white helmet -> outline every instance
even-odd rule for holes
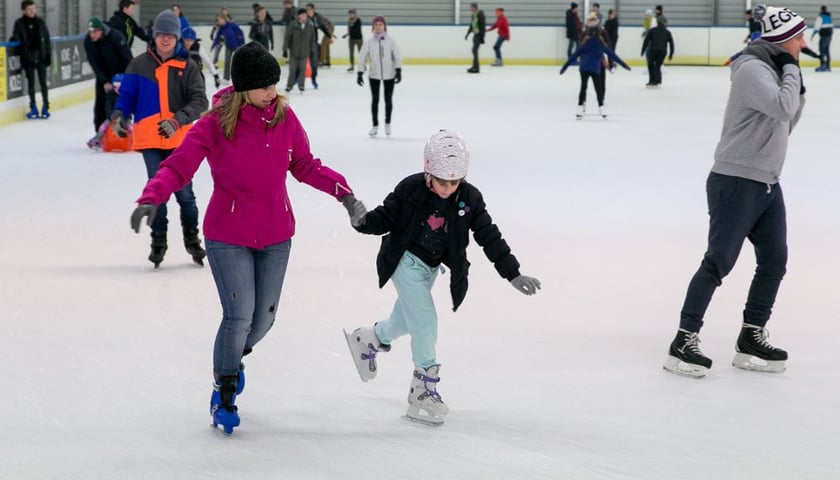
[[[456,133],[445,130],[441,130],[428,140],[424,150],[424,172],[431,175],[444,180],[451,180],[462,179],[466,177],[469,163],[469,153],[463,139]]]

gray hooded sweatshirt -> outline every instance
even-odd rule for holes
[[[804,96],[800,95],[801,73],[796,65],[785,65],[783,71],[779,70],[771,59],[771,55],[784,51],[780,46],[758,39],[748,46],[740,57],[733,62],[731,69],[731,88],[725,111],[721,139],[715,151],[712,172],[750,179],[761,183],[778,184],[786,154],[789,135],[798,121],[805,102]]]

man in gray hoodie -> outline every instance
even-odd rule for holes
[[[803,18],[788,9],[759,5],[753,11],[753,16],[762,23],[762,38],[749,45],[731,67],[731,91],[726,106],[721,138],[714,155],[714,163],[707,181],[707,197],[710,219],[707,249],[699,269],[691,279],[681,313],[679,329],[671,345],[664,367],[667,371],[696,378],[703,377],[713,362],[699,350],[699,332],[703,324],[703,318],[714,292],[734,266],[745,239],[749,239],[755,250],[757,265],[743,313],[743,323],[736,345],[736,355],[732,364],[738,368],[774,372],[784,371],[788,353],[768,343],[766,326],[786,267],[787,255],[785,206],[779,179],[787,151],[789,135],[799,119],[805,100],[801,73],[798,63],[799,51],[806,46],[803,34],[807,26]]]

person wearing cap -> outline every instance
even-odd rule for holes
[[[730,90],[725,109],[721,137],[714,154],[714,162],[706,182],[709,219],[708,246],[699,268],[690,281],[680,315],[679,327],[663,367],[670,372],[693,377],[703,377],[713,363],[699,348],[699,335],[705,314],[714,293],[734,266],[746,239],[754,246],[757,264],[742,315],[740,332],[732,365],[739,368],[769,372],[783,372],[788,357],[787,352],[770,344],[766,328],[786,267],[788,256],[786,210],[780,179],[788,148],[788,138],[799,120],[805,101],[802,74],[798,64],[800,50],[805,47],[804,31],[808,28],[804,19],[790,9],[759,5],[753,8],[753,15],[762,25],[762,38],[751,42],[730,67]]]
[[[492,26],[486,30],[489,32],[498,28],[498,36],[493,48],[495,55],[495,59],[492,66],[503,66],[501,48],[504,42],[510,40],[510,32],[508,20],[505,15],[504,8],[497,8],[495,12],[496,20]]]
[[[216,90],[221,87],[221,80],[217,69],[211,60],[209,55],[201,44],[201,39],[197,38],[197,33],[192,27],[182,30],[182,40],[184,47],[188,52],[191,59],[197,63],[201,70],[206,65],[209,72],[213,77]]]
[[[133,149],[142,153],[148,178],[154,177],[160,165],[183,141],[195,120],[208,108],[204,79],[198,65],[192,61],[180,42],[181,34],[180,22],[176,14],[170,10],[164,10],[153,21],[153,41],[148,50],[131,61],[126,70],[114,110],[111,116],[111,125],[115,133],[123,138],[127,135],[128,121],[133,117]],[[175,190],[175,196],[180,208],[180,218],[185,248],[195,263],[202,265],[205,254],[199,237],[198,222],[199,214],[191,182],[186,181]],[[167,240],[168,226],[166,202],[168,195],[160,204],[155,218],[151,225],[151,251],[148,258],[157,268],[162,261],[168,246]]]
[[[223,77],[225,81],[230,81],[230,69],[232,54],[245,43],[244,31],[232,20],[225,15],[219,14],[216,19],[217,31],[215,36],[211,45],[211,49],[215,49],[219,44],[224,44],[225,50],[225,59]]]
[[[662,75],[661,70],[666,58],[670,61],[673,57],[674,49],[674,43],[672,34],[667,28],[667,19],[664,17],[658,17],[656,26],[650,29],[644,38],[641,50],[642,55],[646,57],[649,76],[649,80],[645,87],[650,88],[660,88],[662,81]]]
[[[479,58],[479,48],[484,42],[486,28],[486,20],[484,12],[478,8],[478,3],[470,2],[471,20],[465,38],[466,41],[472,33],[473,37],[473,42],[472,53],[473,57],[472,66],[466,71],[469,73],[480,73]]]
[[[328,68],[330,67],[330,46],[334,40],[334,25],[329,18],[316,11],[314,3],[307,3],[305,7],[310,20],[314,25],[316,32],[316,46],[312,60],[311,58],[312,81],[314,88],[318,89],[318,84],[316,80],[317,74],[317,67],[322,66]],[[319,30],[324,34],[319,43],[317,34]]]
[[[373,34],[363,46],[359,58],[359,65],[357,75],[357,83],[360,87],[364,85],[363,75],[366,70],[368,71],[368,81],[371,93],[372,128],[368,131],[371,139],[378,134],[379,119],[378,115],[380,92],[380,86],[384,91],[385,115],[385,132],[388,137],[392,134],[391,123],[393,106],[392,99],[395,84],[401,83],[402,60],[399,47],[395,39],[387,33],[387,24],[384,16],[377,16],[372,19],[373,29]]]
[[[355,65],[354,50],[361,51],[363,45],[362,22],[360,18],[358,17],[355,9],[348,10],[347,31],[342,37],[343,38],[349,37],[348,41],[349,53],[349,60],[350,64],[347,71],[351,72],[355,70]]]
[[[578,4],[575,2],[571,2],[570,7],[565,14],[565,19],[566,37],[568,41],[567,52],[567,59],[571,58],[573,52],[577,49],[583,28],[581,20],[578,14]]]
[[[126,40],[129,49],[132,48],[135,37],[139,38],[148,43],[151,39],[147,34],[144,29],[139,26],[133,17],[135,6],[135,0],[120,0],[118,8],[107,22],[109,26],[121,33]]]
[[[11,42],[20,42],[18,49],[18,55],[27,80],[28,92],[30,103],[26,118],[31,119],[41,118],[46,119],[50,117],[48,96],[47,69],[51,64],[51,47],[49,31],[43,19],[37,16],[35,2],[31,0],[23,0],[21,4],[22,16],[15,21],[10,39]],[[38,77],[42,99],[42,108],[40,114],[37,108],[35,97],[35,76],[36,72]]]
[[[111,80],[118,74],[123,74],[132,60],[132,54],[123,35],[118,31],[103,22],[97,17],[92,17],[88,24],[88,34],[83,41],[87,59],[95,75],[94,130],[97,134],[88,143],[89,147],[96,150],[101,147],[99,131],[108,126],[106,122],[111,116],[118,94]]]
[[[324,165],[312,153],[306,131],[285,97],[277,93],[276,85],[282,73],[276,59],[258,43],[252,41],[236,51],[232,61],[232,84],[213,95],[213,108],[197,121],[184,141],[169,157],[145,186],[130,221],[135,231],[159,213],[159,205],[191,179],[206,158],[213,181],[213,190],[204,218],[204,226],[208,259],[222,307],[222,317],[213,348],[213,369],[214,388],[211,395],[212,421],[230,433],[241,423],[235,401],[243,391],[245,381],[242,358],[253,350],[275,323],[295,228],[295,217],[286,185],[289,175],[343,203],[349,214],[360,216],[364,206],[356,200],[344,176]]]
[[[314,25],[309,19],[306,9],[299,8],[296,21],[288,26],[284,37],[283,52],[283,56],[288,59],[289,73],[285,90],[287,94],[291,90],[296,81],[299,89],[302,94],[305,89],[305,72],[307,60],[312,59],[313,51],[316,47],[314,39],[316,34]]]
[[[445,264],[450,274],[450,291],[453,311],[457,311],[467,295],[469,267],[467,252],[471,234],[501,277],[509,281],[516,290],[526,295],[533,295],[541,286],[540,280],[520,274],[519,263],[488,212],[482,194],[476,186],[466,180],[471,155],[464,141],[456,132],[441,130],[430,137],[425,146],[423,171],[403,178],[386,197],[381,205],[350,222],[361,234],[384,235],[376,261],[380,289],[390,280],[397,292],[397,299],[388,318],[345,334],[356,367],[362,382],[373,380],[377,373],[376,357],[378,352],[389,352],[393,342],[404,335],[410,336],[413,367],[406,415],[417,422],[435,425],[442,424],[449,410],[436,388],[439,381],[440,363],[436,354],[438,319],[432,293],[435,280]]]

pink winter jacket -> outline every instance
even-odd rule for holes
[[[295,221],[286,186],[287,171],[298,180],[339,199],[352,192],[342,175],[321,164],[320,160],[313,157],[305,130],[291,108],[287,107],[284,120],[272,128],[267,128],[267,119],[273,118],[275,104],[263,110],[248,103],[241,110],[232,140],[225,139],[216,113],[202,117],[192,127],[182,143],[161,165],[155,176],[149,180],[136,203],[143,204],[161,204],[190,181],[203,160],[207,158],[213,180],[214,188],[205,213],[203,227],[206,239],[259,249],[291,239],[295,231]]]

